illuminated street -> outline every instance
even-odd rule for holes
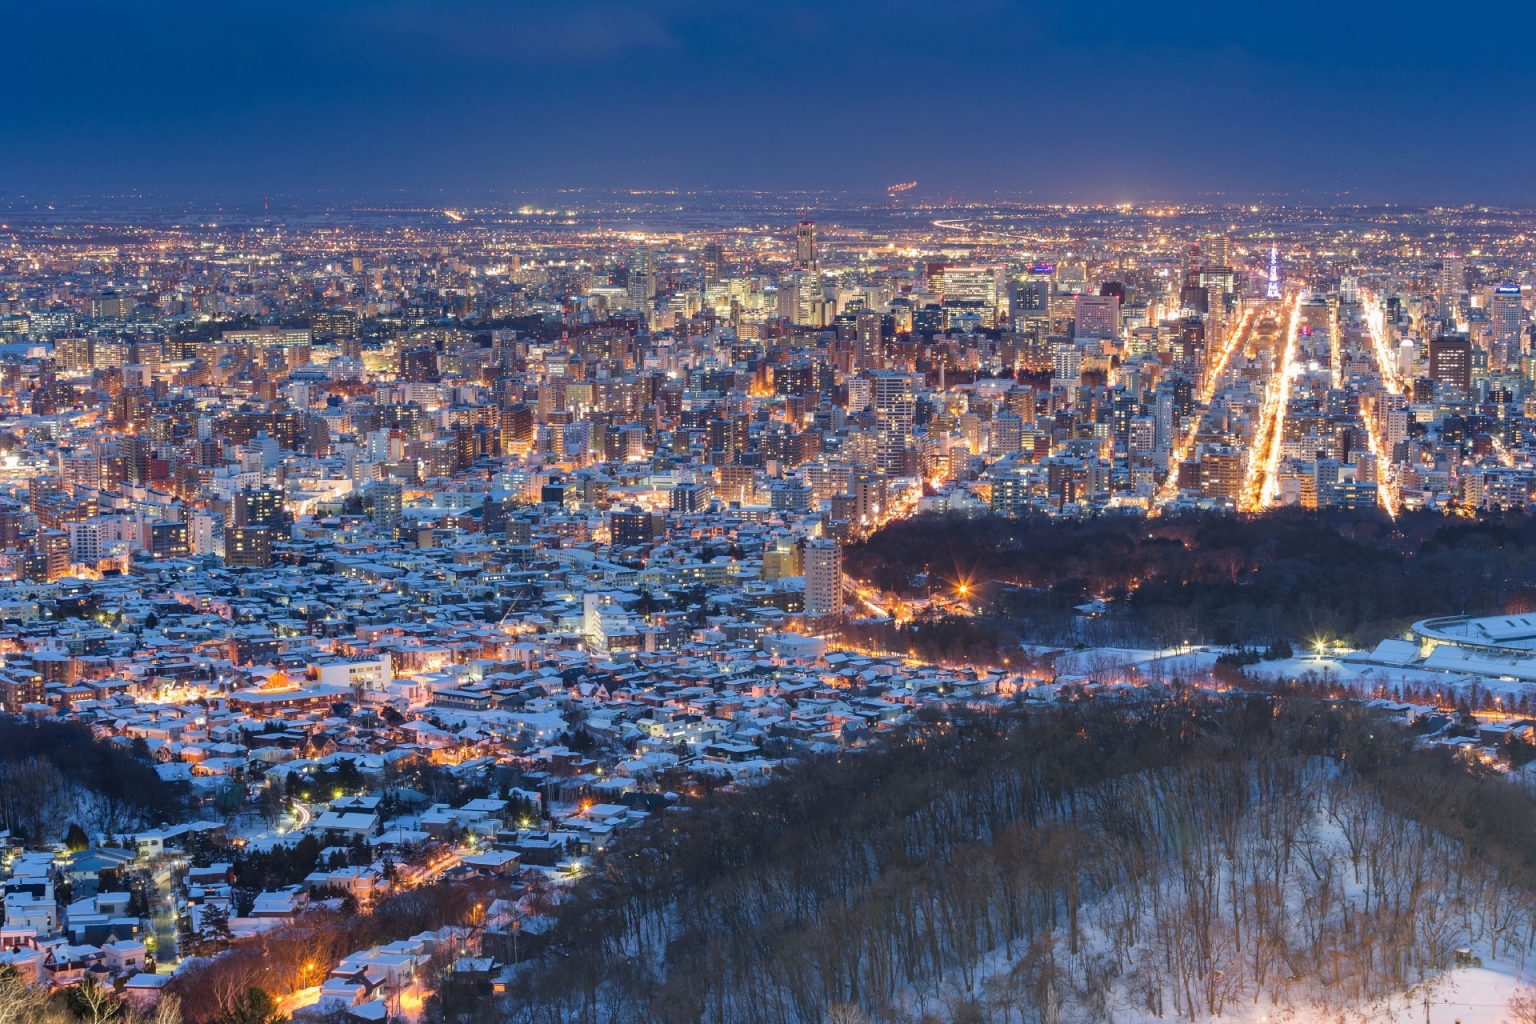
[[[1275,370],[1265,387],[1265,398],[1253,448],[1256,457],[1251,460],[1240,510],[1251,512],[1261,511],[1273,504],[1278,493],[1278,477],[1286,415],[1289,410],[1292,381],[1296,371],[1297,319],[1300,295],[1294,293],[1280,309],[1273,311],[1271,323],[1284,326],[1277,331],[1263,332],[1270,341]]]

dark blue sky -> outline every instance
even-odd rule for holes
[[[1032,3],[991,0],[768,0],[748,4],[691,0],[268,0],[59,0],[17,3],[7,13],[6,87],[0,113],[0,190],[33,194],[135,188],[162,192],[469,191],[574,185],[872,189],[916,177],[926,190],[964,195],[999,189],[1109,199],[1313,189],[1377,199],[1535,202],[1528,166],[1536,155],[1536,66],[1527,55],[1536,15],[1528,5],[1327,2],[1158,4],[1134,0]]]

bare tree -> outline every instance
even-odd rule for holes
[[[1507,1009],[1507,1024],[1536,1024],[1536,988],[1526,986],[1519,989],[1510,1000]]]

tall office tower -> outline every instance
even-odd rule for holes
[[[843,610],[843,574],[841,548],[834,539],[816,538],[807,542],[804,554],[804,606],[807,616],[839,616]]]
[[[1470,338],[1464,334],[1438,336],[1429,342],[1429,376],[1441,385],[1465,388],[1470,387],[1471,367],[1471,347]]]
[[[1236,289],[1236,275],[1233,265],[1233,257],[1230,239],[1225,236],[1209,236],[1201,240],[1200,249],[1200,266],[1197,278],[1199,286],[1204,290],[1209,310],[1224,309]]]
[[[1096,338],[1105,339],[1118,337],[1120,332],[1120,301],[1117,295],[1097,295],[1079,294],[1075,296],[1074,319],[1074,336],[1080,338]]]
[[[1021,280],[1010,281],[1008,287],[1009,314],[1011,330],[1022,331],[1028,321],[1044,321],[1049,319],[1050,283],[1048,278],[1032,276]]]
[[[702,271],[703,281],[706,286],[717,284],[723,277],[724,259],[723,248],[720,243],[711,242],[704,246],[702,258]]]
[[[1201,270],[1209,270],[1221,268],[1229,270],[1233,268],[1230,237],[1224,236],[1208,236],[1202,239],[1197,250]]]
[[[1465,259],[1454,256],[1447,256],[1442,259],[1439,280],[1439,293],[1443,304],[1448,308],[1454,305],[1459,296],[1465,291],[1466,272]]]
[[[795,271],[780,281],[780,294],[781,314],[786,316],[793,322],[800,325],[822,327],[828,323],[828,302],[818,274],[811,271]]]
[[[1212,311],[1227,309],[1228,300],[1235,292],[1237,278],[1234,272],[1229,268],[1208,267],[1200,273],[1200,284],[1208,297],[1208,305]]]
[[[797,225],[795,238],[796,244],[795,269],[814,272],[819,270],[817,247],[816,230],[814,221],[807,219]]]
[[[1209,292],[1202,286],[1201,279],[1204,264],[1200,245],[1196,243],[1188,246],[1184,252],[1183,278],[1180,290],[1180,305],[1185,311],[1196,314],[1203,314],[1209,311]]]
[[[1504,284],[1493,289],[1490,305],[1490,318],[1492,329],[1492,360],[1495,368],[1505,369],[1519,367],[1522,355],[1522,288],[1517,284]]]
[[[1002,273],[1000,267],[945,267],[945,307],[969,307],[982,315],[982,327],[995,327],[997,323],[997,303]]]
[[[631,305],[638,307],[647,306],[656,295],[656,283],[654,257],[650,249],[643,246],[634,250],[629,260],[627,293]]]
[[[865,310],[858,315],[856,326],[857,330],[855,357],[856,367],[861,370],[880,369],[883,365],[883,350],[881,333],[882,319],[880,313]]]

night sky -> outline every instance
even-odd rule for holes
[[[978,196],[995,190],[1101,200],[1190,197],[1213,191],[1249,198],[1280,190],[1374,200],[1536,202],[1529,165],[1536,154],[1536,64],[1528,56],[1536,14],[1530,5],[1323,3],[1010,3],[1003,0],[778,0],[744,4],[685,0],[572,0],[556,4],[503,0],[162,0],[16,3],[7,11],[4,101],[0,101],[0,192],[37,194],[134,189],[196,193],[408,192],[432,197],[556,186],[876,189],[915,177],[925,193]]]

